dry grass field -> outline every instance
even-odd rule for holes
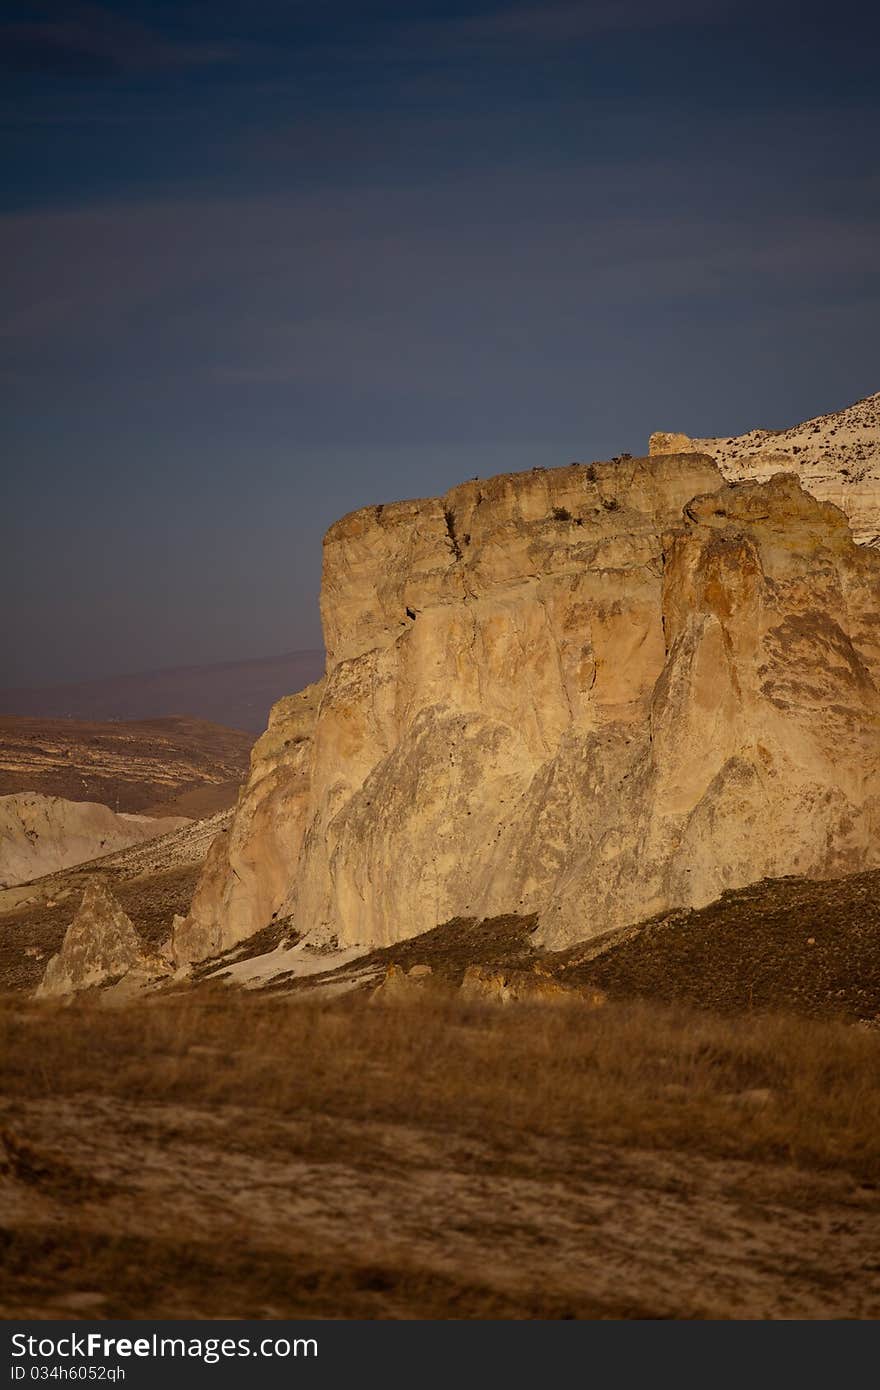
[[[439,994],[414,1008],[378,1009],[366,997],[250,996],[205,986],[116,1010],[90,1001],[56,1010],[7,995],[0,1010],[3,1244],[0,1308],[4,1316],[731,1317],[877,1317],[880,1304],[880,1035],[870,1028],[756,1013],[726,1018],[677,1006],[615,1001],[603,1009],[473,1008]]]

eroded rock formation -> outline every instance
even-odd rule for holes
[[[650,436],[650,454],[698,450],[709,454],[717,461],[725,478],[731,481],[764,481],[780,471],[795,471],[805,489],[820,500],[833,502],[847,514],[857,543],[880,547],[880,392],[837,412],[820,416],[786,430],[755,429],[738,437],[693,439],[685,434],[658,432]]]
[[[581,1007],[600,1008],[608,1001],[603,991],[594,988],[574,989],[552,978],[549,973],[537,966],[532,969],[508,969],[472,964],[466,970],[458,992],[461,1002],[479,1005],[503,1005],[521,1003],[537,1005],[577,1005]]]
[[[668,908],[705,904],[727,888],[786,873],[826,876],[880,864],[880,553],[855,545],[843,512],[806,494],[792,475],[729,486],[711,458],[693,452],[511,475],[465,484],[440,498],[365,509],[338,521],[325,538],[322,614],[328,655],[326,681],[279,707],[258,746],[232,831],[218,839],[189,917],[174,933],[178,961],[200,959],[283,917],[316,940],[387,944],[456,917],[537,912],[544,943],[563,945]]]
[[[43,979],[37,990],[37,998],[65,997],[80,991],[107,985],[141,985],[156,977],[168,973],[168,964],[145,948],[132,922],[106,884],[96,880],[87,886],[79,909],[64,938],[61,949],[47,964]]]
[[[382,980],[369,997],[371,1003],[395,1007],[401,1005],[419,1004],[436,991],[437,986],[431,966],[415,964],[408,971],[397,965],[393,964],[388,967]]]

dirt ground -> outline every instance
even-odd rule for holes
[[[374,1125],[311,1114],[275,1124],[270,1143],[249,1143],[248,1111],[74,1100],[15,1108],[14,1118],[41,1152],[63,1153],[66,1169],[6,1185],[0,1308],[3,1317],[135,1317],[786,1317],[809,1318],[876,1317],[880,1312],[880,1195],[836,1178],[804,1184],[802,1176],[777,1167],[527,1138],[511,1156],[478,1139],[412,1126]]]
[[[734,1023],[670,1011],[608,1010],[572,1019],[545,1010],[381,1009],[361,1001],[305,1002],[294,997],[229,1001],[179,998],[130,1009],[44,1008],[7,1001],[0,1017],[5,1068],[2,1105],[0,1314],[5,1317],[223,1317],[870,1318],[880,1316],[880,1040],[869,1031],[778,1019]]]

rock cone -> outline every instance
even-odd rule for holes
[[[97,881],[87,886],[79,909],[64,938],[61,950],[48,961],[43,979],[37,991],[37,997],[46,998],[70,995],[79,991],[118,982],[142,983],[150,978],[167,972],[167,966],[145,949],[132,923],[113,894],[103,882]]]

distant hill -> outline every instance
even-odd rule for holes
[[[116,811],[202,818],[233,805],[248,765],[252,734],[190,717],[172,717],[149,720],[100,722],[0,715],[0,795],[24,792],[36,792],[75,801],[99,802]]]
[[[324,653],[319,650],[305,650],[252,660],[142,672],[59,686],[0,689],[0,713],[41,718],[66,718],[94,721],[149,719],[172,715],[184,715],[257,734],[265,728],[269,709],[279,697],[294,692],[319,678],[324,668]]]

